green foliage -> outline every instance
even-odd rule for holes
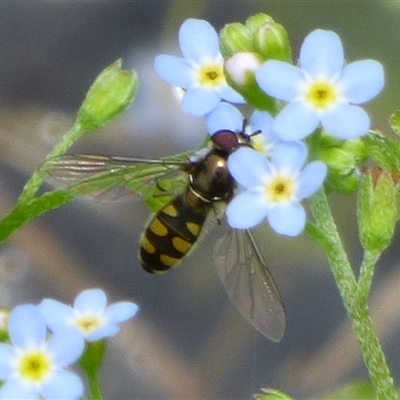
[[[346,399],[357,400],[373,400],[376,398],[374,389],[372,385],[368,382],[355,382],[321,397],[324,400],[342,400]]]
[[[87,94],[85,99],[78,112],[77,122],[87,131],[98,129],[114,119],[123,112],[131,103],[136,94],[138,86],[138,78],[134,71],[121,70],[121,60],[118,60],[112,64],[101,72],[92,85]]]
[[[324,185],[327,192],[334,192],[348,195],[354,192],[358,186],[359,178],[358,167],[364,163],[367,158],[365,149],[365,145],[361,139],[345,140],[347,141],[337,139],[323,132],[321,132],[310,137],[308,141],[311,157],[318,160],[324,161],[328,167],[328,175]]]
[[[275,22],[270,16],[261,13],[252,16],[243,24],[237,22],[226,25],[220,32],[220,45],[222,54],[226,57],[225,69],[225,73],[228,83],[245,98],[248,104],[259,110],[265,110],[275,115],[278,109],[276,101],[259,88],[255,78],[255,72],[258,66],[267,60],[278,60],[291,62],[291,48],[287,33],[283,26]]]
[[[275,389],[269,388],[263,388],[261,389],[263,393],[261,393],[253,395],[254,400],[292,400],[292,397],[282,392]]]
[[[104,359],[106,347],[106,343],[104,339],[99,341],[87,343],[84,353],[79,361],[79,365],[86,375],[88,381],[88,385],[91,399],[101,400],[102,398],[101,392],[98,380],[98,375]]]
[[[370,131],[369,134],[362,139],[366,146],[366,151],[369,156],[378,166],[384,170],[391,172],[400,172],[400,144],[398,140],[382,134],[376,131]]]
[[[259,55],[263,61],[273,59],[290,62],[291,60],[291,48],[287,33],[284,27],[273,20],[273,18],[266,14],[259,13],[248,18],[244,24],[237,22],[225,25],[220,34],[220,43],[221,51],[225,58],[229,58],[239,52],[253,52]]]
[[[390,116],[389,121],[389,122],[394,132],[398,135],[400,135],[400,110],[397,110]]]
[[[398,185],[393,179],[390,173],[378,170],[369,170],[363,173],[358,198],[358,216],[360,239],[365,250],[372,251],[382,251],[390,245],[398,217],[397,200]]]

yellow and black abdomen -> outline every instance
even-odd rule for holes
[[[189,197],[192,197],[189,188],[187,192],[177,197],[155,215],[146,228],[141,240],[140,257],[143,268],[150,273],[157,273],[164,272],[177,265],[181,260],[192,248],[195,244],[199,236],[208,214],[209,209],[209,205],[200,201],[197,207],[190,203]]]

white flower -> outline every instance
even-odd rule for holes
[[[96,341],[106,337],[112,336],[119,332],[119,328],[118,324],[127,320],[135,315],[138,309],[137,305],[131,302],[119,302],[107,307],[107,298],[104,292],[100,289],[90,289],[82,292],[77,296],[72,307],[52,299],[44,299],[38,306],[51,330],[56,331],[59,327],[66,326],[75,328],[89,342]]]
[[[68,328],[60,329],[47,339],[47,328],[43,317],[37,307],[33,305],[19,305],[11,313],[9,319],[9,333],[11,344],[0,343],[0,378],[4,383],[0,390],[0,399],[8,400],[13,399],[60,399],[67,400],[79,399],[83,394],[83,384],[79,377],[64,368],[75,362],[82,354],[84,347],[84,340],[76,331]]]

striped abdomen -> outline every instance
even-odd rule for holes
[[[164,272],[173,267],[190,251],[196,242],[207,217],[210,206],[200,201],[197,207],[189,203],[191,197],[190,188],[187,192],[177,197],[155,215],[146,228],[141,240],[140,257],[143,268],[148,272],[153,273]]]

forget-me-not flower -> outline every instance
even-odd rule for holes
[[[213,110],[222,99],[235,103],[244,103],[243,97],[227,84],[224,73],[224,60],[220,52],[218,34],[207,21],[195,19],[186,19],[179,30],[179,43],[183,58],[169,55],[160,55],[155,59],[154,67],[157,73],[169,84],[180,87],[185,91],[182,101],[182,109],[189,114],[196,116],[202,116]]]
[[[46,399],[50,400],[58,399],[73,400],[81,398],[83,394],[83,383],[77,375],[65,369],[77,360],[83,354],[84,342],[82,336],[72,329],[59,329],[47,339],[47,327],[44,319],[37,307],[33,305],[19,305],[9,315],[9,333],[11,344],[0,343],[0,380],[4,382],[0,390],[0,399]]]
[[[273,117],[267,112],[255,110],[251,116],[248,125],[244,125],[244,118],[240,111],[234,106],[225,102],[221,102],[213,111],[206,115],[206,127],[208,132],[212,135],[221,130],[228,130],[234,132],[241,132],[244,127],[245,131],[244,134],[251,136],[251,144],[253,148],[267,155],[273,147],[274,143],[278,141],[279,137],[272,131]]]
[[[327,172],[327,167],[322,161],[313,161],[303,169],[307,156],[307,147],[301,142],[278,142],[273,148],[270,161],[262,154],[250,148],[242,147],[231,154],[228,160],[228,166],[231,174],[244,190],[237,194],[229,204],[226,211],[228,222],[231,227],[238,229],[246,229],[254,227],[266,218],[273,230],[280,234],[291,236],[295,236],[301,233],[304,228],[306,220],[305,210],[300,202],[314,194],[321,187]]]
[[[342,43],[338,35],[331,31],[315,30],[306,37],[300,51],[299,67],[281,61],[271,60],[264,63],[256,73],[256,78],[260,87],[269,95],[288,102],[274,120],[274,131],[284,140],[301,140],[313,132],[320,123],[327,132],[340,139],[349,139],[361,136],[368,132],[370,125],[370,119],[366,112],[357,105],[368,101],[375,97],[382,89],[384,85],[384,74],[382,65],[374,60],[362,60],[345,65]]]
[[[134,303],[130,302],[119,302],[108,306],[106,294],[100,289],[89,289],[81,292],[76,298],[72,307],[55,300],[49,299],[44,299],[38,306],[44,317],[50,329],[54,331],[61,327],[65,326],[74,328],[89,342],[96,341],[114,335],[119,332],[119,328],[118,324],[132,318],[138,310],[138,306]]]

